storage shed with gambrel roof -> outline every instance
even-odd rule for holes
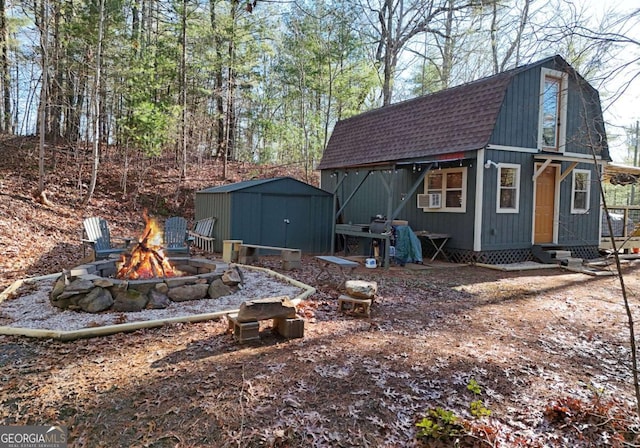
[[[598,92],[560,56],[555,56],[480,80],[361,114],[338,122],[318,167],[321,171],[321,187],[334,194],[336,224],[369,222],[372,216],[382,214],[389,220],[406,220],[413,229],[451,235],[444,251],[451,260],[462,262],[509,263],[534,259],[540,248],[564,248],[577,257],[592,258],[598,255],[600,215],[598,182],[602,165],[610,160]]]

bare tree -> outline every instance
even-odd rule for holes
[[[45,171],[44,167],[47,112],[47,107],[48,97],[47,93],[48,85],[48,67],[49,63],[48,50],[49,16],[48,12],[49,8],[48,0],[42,0],[39,13],[39,19],[37,24],[40,31],[40,43],[42,68],[41,91],[39,109],[39,173],[38,196],[44,199],[45,195]]]
[[[638,351],[635,332],[635,321],[627,289],[625,285],[625,281],[620,260],[619,252],[615,238],[612,224],[602,180],[598,179],[599,190],[608,232],[612,248],[612,254],[615,264],[621,289],[623,304],[627,319],[627,323],[629,334],[629,347],[631,354],[631,364],[630,369],[632,373],[634,391],[636,402],[636,413],[640,417],[640,378],[638,370]],[[597,154],[602,145],[599,139],[595,139],[593,135],[589,134],[588,138],[594,163],[597,167]]]
[[[7,133],[13,133],[12,123],[11,104],[11,82],[9,66],[8,49],[9,44],[8,41],[8,29],[5,0],[0,0],[0,84],[2,88],[2,95],[3,99],[0,110],[2,112],[0,120],[0,131]]]
[[[91,123],[93,135],[92,168],[90,185],[87,195],[83,201],[85,205],[90,201],[95,190],[99,166],[100,154],[100,128],[99,124],[100,110],[101,70],[102,72],[102,48],[104,36],[105,8],[105,0],[99,0],[98,34],[96,54],[96,62],[92,100],[92,121]]]
[[[375,59],[381,65],[383,74],[382,87],[383,105],[389,105],[392,99],[393,83],[400,55],[405,48],[415,37],[425,33],[430,33],[446,37],[446,31],[440,27],[439,21],[454,12],[481,6],[488,4],[479,0],[432,0],[428,1],[418,0],[380,0],[376,5],[369,1],[364,6],[375,33],[374,39],[377,43]]]
[[[587,26],[578,11],[574,11],[574,15],[566,18],[566,26],[549,30],[551,36],[559,41],[563,39],[573,42],[580,38],[582,44],[573,56],[584,68],[581,72],[588,74],[597,81],[599,77],[611,83],[618,77],[626,76],[625,82],[618,82],[620,86],[612,97],[614,103],[640,76],[637,66],[640,59],[633,50],[640,50],[640,42],[632,37],[640,18],[640,9],[636,9],[630,15],[618,16],[610,13],[605,15],[603,21],[599,26]],[[615,239],[602,179],[598,179],[600,196],[612,249],[611,255],[614,259],[621,291],[623,306],[627,317],[628,337],[631,358],[629,367],[631,372],[636,403],[636,413],[640,417],[640,376],[634,314],[621,265],[618,246]],[[601,154],[603,143],[600,136],[589,133],[587,137],[594,164],[598,162],[597,156]],[[582,116],[587,116],[587,104],[582,104],[585,109]]]
[[[187,94],[187,36],[187,0],[183,0],[182,4],[181,25],[181,57],[180,64],[181,78],[180,82],[181,100],[182,111],[181,116],[181,154],[180,167],[181,178],[185,180],[187,173]]]
[[[513,35],[508,36],[511,41],[504,49],[504,54],[500,58],[499,34],[508,34],[499,29],[499,11],[500,7],[499,2],[494,2],[492,6],[492,18],[490,31],[491,35],[491,49],[494,74],[504,71],[510,62],[516,67],[520,61],[520,52],[522,41],[524,31],[529,19],[529,13],[532,0],[524,0],[524,2],[515,2],[514,9],[519,5],[523,7],[519,12],[518,18]]]

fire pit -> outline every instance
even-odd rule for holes
[[[124,312],[139,311],[146,308],[155,309],[166,308],[171,301],[178,302],[208,298],[213,299],[229,294],[241,281],[239,270],[232,269],[226,264],[204,259],[193,259],[184,257],[169,260],[183,276],[126,280],[115,278],[116,274],[121,271],[119,260],[103,260],[78,266],[62,274],[56,282],[50,294],[51,304],[59,308],[95,313],[108,310]]]
[[[111,259],[85,264],[65,272],[58,278],[50,295],[51,304],[59,308],[95,313],[110,310],[122,312],[139,311],[146,308],[157,309],[166,308],[171,301],[177,302],[210,298],[216,298],[229,294],[242,280],[239,270],[227,270],[228,265],[204,259],[192,259],[188,257],[170,259],[163,254],[163,232],[155,219],[149,217],[146,211],[144,211],[145,229],[138,241],[130,251],[122,255],[119,260]]]

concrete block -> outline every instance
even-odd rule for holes
[[[301,261],[301,251],[296,249],[294,250],[282,250],[282,259],[285,261]]]
[[[242,240],[223,240],[223,254],[222,258],[225,262],[229,263],[238,261],[238,257],[240,248],[243,242]]]
[[[229,330],[232,330],[234,338],[237,342],[242,343],[253,340],[259,340],[259,321],[245,322],[237,322],[237,315],[228,315],[229,326]]]
[[[301,261],[297,261],[291,260],[293,261],[282,261],[281,269],[286,270],[300,269],[302,268],[301,263]]]
[[[252,247],[248,247],[243,245],[241,245],[239,249],[238,259],[238,263],[243,264],[250,264],[257,261],[257,249]]]
[[[565,262],[567,267],[575,268],[582,267],[583,265],[583,260],[582,258],[578,258],[568,257],[563,263],[565,266]]]
[[[371,299],[364,299],[356,298],[346,295],[340,295],[338,301],[338,308],[339,312],[350,312],[354,314],[358,314],[365,315],[368,317],[370,316],[370,309],[372,301]]]
[[[300,318],[277,318],[273,320],[273,327],[274,331],[276,331],[282,336],[286,338],[300,338],[304,337],[304,319]]]
[[[552,256],[554,258],[559,259],[563,259],[571,257],[571,251],[561,250],[550,250],[552,251],[548,251]]]

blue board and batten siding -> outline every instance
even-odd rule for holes
[[[521,166],[520,181],[520,205],[518,214],[495,214],[497,197],[497,177],[485,172],[482,234],[482,250],[530,246],[532,237],[534,185],[532,179],[534,172],[534,161],[531,153],[504,150],[496,151],[487,150],[484,158],[497,162],[517,164]],[[490,141],[491,145],[528,149],[536,153],[540,108],[540,93],[541,71],[542,67],[560,71],[565,68],[550,61],[531,70],[521,72],[513,78],[505,94],[505,98]],[[605,134],[598,92],[577,75],[569,75],[568,80],[566,131],[566,144],[564,151],[571,154],[583,154],[591,158],[591,147],[601,145],[600,136]],[[557,226],[558,244],[570,246],[597,246],[599,242],[600,204],[598,183],[600,175],[597,166],[589,163],[580,163],[574,169],[590,170],[592,183],[588,213],[571,213],[572,185],[572,175],[567,176],[560,184],[560,198]],[[568,168],[571,162],[554,162],[563,173]],[[588,136],[586,129],[592,130]]]
[[[248,181],[206,189],[196,193],[196,220],[211,216],[217,217],[214,233],[216,251],[222,251],[222,241],[228,239],[241,240],[246,243],[272,246],[297,248],[308,253],[326,253],[330,250],[332,209],[332,196],[325,191],[291,178],[276,178],[262,180]]]
[[[492,134],[491,144],[524,148],[536,148],[537,144],[539,113],[540,69],[520,73],[513,78],[505,93],[505,97]]]
[[[373,171],[352,198],[343,211],[340,221],[344,223],[361,224],[369,224],[372,218],[379,214],[387,216],[388,211],[387,199],[390,195],[381,178],[383,175],[393,190],[392,197],[394,210],[404,200],[406,204],[394,219],[407,220],[414,231],[425,230],[436,233],[446,233],[454,236],[449,242],[447,246],[463,249],[473,249],[473,210],[475,206],[475,195],[473,185],[476,177],[474,167],[468,167],[467,198],[467,213],[450,213],[426,212],[417,207],[417,194],[422,194],[424,190],[422,184],[412,196],[405,196],[419,177],[421,173],[409,167],[392,170]],[[347,177],[340,185],[337,191],[339,207],[348,198],[367,173],[366,169],[349,170]],[[333,192],[338,179],[332,172],[325,171],[321,172],[321,185],[323,189]],[[465,166],[470,163],[475,166],[474,161],[466,160]],[[447,164],[442,164],[441,168],[446,168]],[[460,166],[457,163],[451,166]]]
[[[569,176],[561,183],[560,204],[560,212],[558,218],[558,243],[569,246],[598,246],[600,242],[600,214],[599,173],[595,170],[592,164],[581,163],[576,166],[576,169],[591,170],[591,182],[592,186],[589,199],[589,207],[587,213],[571,213],[571,203],[572,187],[571,176]],[[566,169],[568,163],[563,163],[562,170]]]
[[[486,160],[491,160],[497,163],[506,163],[520,165],[520,199],[518,213],[497,213],[498,189],[498,176],[499,170],[494,166],[484,169],[482,227],[481,232],[482,250],[491,250],[518,249],[530,247],[532,239],[533,205],[533,163],[531,154],[519,152],[488,150],[484,153]]]
[[[383,115],[388,122],[397,122],[393,114],[407,118],[406,109],[411,108],[422,115],[425,126],[422,132],[440,139],[427,140],[431,146],[412,145],[401,136],[384,145],[392,145],[403,157],[399,160],[373,160],[377,168],[362,185],[342,212],[340,219],[344,223],[367,224],[375,214],[389,215],[405,200],[407,205],[392,219],[407,220],[412,229],[452,235],[446,247],[459,261],[486,261],[500,263],[523,261],[531,256],[534,235],[536,183],[534,179],[536,168],[546,161],[557,168],[557,175],[566,174],[561,181],[558,176],[554,220],[554,243],[577,250],[585,256],[597,253],[600,225],[599,166],[593,163],[591,148],[602,161],[610,161],[598,91],[591,86],[559,56],[508,72],[508,83],[499,84],[504,77],[490,77],[476,86],[476,101],[462,101],[457,88],[399,105],[398,109],[388,108],[362,115],[357,121],[346,120],[335,145],[329,145],[332,152],[321,175],[321,187],[333,193],[339,180],[348,174],[336,191],[339,205],[353,193],[368,169],[361,157],[350,164],[343,146],[362,152],[362,148],[374,148],[377,155],[387,147],[376,147],[377,140],[360,135],[367,145],[353,143],[345,129],[357,130],[371,128]],[[411,196],[407,195],[424,169],[444,169],[467,167],[466,208],[464,213],[417,208],[417,194],[425,193],[423,183]],[[544,68],[566,73],[566,120],[560,122],[566,135],[564,146],[557,151],[547,151],[539,146],[541,89]],[[496,165],[502,163],[520,167],[518,212],[498,211],[499,169]],[[572,211],[574,173],[573,169],[590,171],[591,185],[588,211],[579,213]],[[477,124],[470,119],[448,126],[482,99],[495,100],[498,90],[501,96],[498,101],[482,103],[495,106],[495,116],[481,115],[483,110],[494,110],[487,107],[476,110],[479,116]],[[472,143],[478,146],[463,145],[464,137],[486,129],[488,133]],[[429,126],[438,126],[443,122],[447,134],[429,133]],[[425,141],[422,135],[407,133],[419,142]],[[442,115],[424,113],[427,108],[433,108]],[[434,116],[446,117],[445,121],[429,119]],[[343,160],[344,166],[336,165],[336,159]],[[402,129],[402,123],[396,123],[396,129]],[[464,98],[474,98],[471,91]],[[484,167],[486,160],[495,162]],[[379,163],[388,164],[385,171]]]
[[[531,153],[497,150],[486,150],[486,159],[499,163],[520,165],[520,201],[517,213],[497,213],[498,189],[498,169],[492,166],[484,170],[483,189],[482,223],[480,233],[482,251],[493,250],[526,249],[531,247],[533,231],[534,163]],[[408,221],[413,230],[427,230],[431,232],[451,234],[452,238],[446,246],[450,249],[474,251],[474,235],[476,196],[476,159],[464,160],[467,171],[466,213],[426,212],[417,207],[417,194],[423,194],[422,185],[410,198],[404,195],[418,179],[419,173],[403,168],[394,171],[393,208],[397,207],[404,196],[407,203],[395,218]],[[561,183],[558,223],[558,244],[571,246],[598,245],[599,220],[592,217],[599,216],[599,196],[591,192],[589,213],[571,214],[572,175],[568,175]],[[390,175],[373,171],[341,214],[341,223],[366,224],[377,214],[387,215],[388,192],[378,177]],[[338,189],[339,205],[347,198],[360,181],[366,170],[351,171]],[[337,177],[327,172],[322,172],[322,187],[334,192]],[[592,182],[598,182],[598,175],[591,164],[577,164],[576,169],[591,170]],[[559,171],[564,172],[569,166],[570,162],[561,162]],[[591,238],[584,237],[592,234]]]
[[[505,93],[504,100],[491,137],[490,144],[516,148],[526,148],[534,150],[538,147],[538,130],[540,107],[541,69],[546,68],[560,71],[564,68],[550,62],[527,71],[520,72],[512,78],[511,82]],[[602,144],[597,134],[605,135],[604,126],[601,119],[602,115],[598,92],[589,85],[582,78],[574,76],[568,76],[568,84],[566,129],[566,145],[564,152],[578,154],[589,154],[591,146]],[[590,127],[596,130],[589,138],[584,131]]]

